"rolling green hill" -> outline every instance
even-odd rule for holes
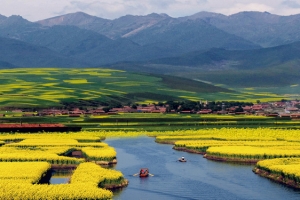
[[[202,51],[198,51],[185,54],[181,56],[175,57],[165,58],[152,61],[152,63],[159,64],[171,65],[186,66],[192,66],[196,67],[206,65],[213,65],[214,63],[217,65],[224,63],[228,63],[228,66],[237,70],[242,69],[258,69],[271,67],[295,60],[300,59],[300,42],[296,42],[291,44],[268,48],[241,51],[233,50],[229,50],[217,48]]]
[[[248,87],[288,87],[300,83],[300,42],[289,44],[276,47],[260,49],[239,51],[235,50],[228,50],[215,48],[213,49],[193,52],[176,57],[172,57],[154,60],[142,63],[120,63],[109,66],[112,68],[120,69],[138,72],[144,72],[156,74],[165,74],[211,82],[215,84],[220,84],[227,85],[227,87],[239,88]]]
[[[244,92],[240,92],[199,81],[163,75],[158,76],[147,74],[142,74],[130,73],[125,71],[99,68],[80,69],[76,68],[66,69],[51,68],[37,69],[31,68],[20,69],[6,69],[0,70],[0,83],[2,87],[0,89],[0,103],[2,107],[39,107],[62,106],[62,102],[77,103],[82,105],[86,103],[95,104],[112,103],[125,105],[135,103],[142,103],[146,104],[160,101],[177,100],[183,101],[184,100],[198,101],[202,100],[221,101],[250,101],[255,102],[258,98],[262,101],[273,100],[279,100],[284,97],[270,93],[263,93],[250,91]]]

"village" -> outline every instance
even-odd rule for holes
[[[231,103],[225,102],[221,103],[209,102],[201,102],[193,105],[197,106],[187,106],[183,104],[182,105],[178,104],[175,106],[172,104],[165,103],[142,105],[110,107],[104,106],[100,106],[96,108],[87,108],[83,109],[78,107],[76,107],[69,109],[63,109],[53,108],[41,109],[35,112],[31,112],[25,109],[15,109],[10,112],[17,113],[22,113],[22,117],[43,116],[57,116],[62,115],[72,117],[76,117],[94,115],[117,115],[121,113],[150,113],[173,114],[196,114],[207,115],[211,114],[224,115],[249,115],[264,116],[286,118],[293,118],[291,119],[300,118],[300,102],[296,100],[293,101],[283,101],[263,103],[250,104],[238,103],[238,105],[232,106],[232,101]],[[4,118],[5,113],[0,115]]]

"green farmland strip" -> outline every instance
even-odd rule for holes
[[[263,91],[259,93],[256,89],[237,92],[231,89],[188,79],[169,76],[157,76],[146,74],[136,74],[118,70],[98,68],[84,69],[61,69],[55,68],[33,69],[29,68],[27,69],[10,69],[0,70],[0,82],[1,86],[0,91],[0,103],[1,107],[9,107],[13,106],[20,107],[38,107],[61,106],[61,102],[76,102],[80,100],[117,101],[124,103],[129,102],[153,102],[173,100],[190,100],[197,101],[201,100],[218,101],[229,101],[246,101],[255,102],[258,98],[261,101],[274,99],[278,99],[275,93]]]

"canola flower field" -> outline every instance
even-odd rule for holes
[[[248,127],[254,128],[264,126],[262,127],[285,128],[287,127],[300,128],[300,121],[289,118],[269,117],[265,116],[245,115],[221,115],[211,114],[207,115],[193,114],[180,114],[176,113],[172,114],[158,113],[120,113],[113,115],[80,115],[80,117],[71,117],[67,114],[52,116],[22,116],[25,114],[37,114],[32,112],[10,112],[0,111],[0,114],[5,114],[0,119],[8,123],[20,123],[21,120],[23,124],[54,123],[60,123],[66,126],[79,126],[86,130],[114,130],[112,131],[121,130],[146,130],[150,131],[159,130],[167,130],[190,129],[193,127],[198,129],[201,128],[236,127]]]
[[[122,183],[124,180],[123,174],[121,172],[114,170],[102,168],[97,165],[93,163],[87,162],[89,163],[83,163],[79,165],[72,176],[70,181],[72,184],[76,183],[81,184],[83,183],[96,186],[102,185],[103,186],[109,184],[115,184]]]
[[[254,129],[250,128],[243,129],[233,128],[223,128],[221,129],[208,129],[172,132],[164,133],[156,133],[156,139],[157,142],[174,144],[174,149],[203,154],[205,158],[222,161],[249,162],[257,163],[256,168],[264,170],[272,174],[279,174],[285,178],[294,181],[293,187],[297,187],[300,188],[300,173],[299,169],[300,157],[300,130],[282,129],[258,128]],[[155,132],[150,134],[154,136]]]
[[[112,192],[108,190],[97,187],[106,179],[113,181],[122,177],[122,173],[117,171],[104,169],[97,165],[92,163],[86,163],[80,164],[78,168],[75,171],[70,184],[49,185],[43,184],[35,184],[38,178],[42,177],[50,167],[49,163],[45,162],[26,162],[22,163],[18,162],[0,162],[0,167],[1,171],[0,178],[0,192],[1,194],[0,199],[112,199]],[[93,178],[91,181],[91,175]]]
[[[120,97],[124,100],[128,100],[146,104],[161,101],[165,101],[173,99],[188,100],[196,101],[203,100],[213,100],[255,102],[258,98],[262,102],[288,99],[289,97],[283,95],[279,96],[274,93],[270,93],[254,91],[237,92],[233,90],[230,92],[223,92],[229,90],[212,85],[203,85],[204,83],[195,81],[191,83],[184,84],[184,90],[182,84],[176,85],[173,77],[164,78],[147,75],[129,73],[125,71],[101,68],[73,69],[43,68],[45,69],[23,68],[21,69],[0,69],[0,83],[2,86],[0,89],[0,102],[2,106],[37,107],[61,106],[61,102],[69,102],[81,100],[90,100],[107,101],[114,97]],[[204,88],[211,87],[208,91]],[[150,93],[144,91],[151,91]]]
[[[290,181],[290,180],[294,181],[294,185],[298,188],[300,188],[300,170],[299,172],[300,164],[300,158],[276,158],[278,159],[274,159],[259,161],[256,166],[256,169],[260,169],[272,174],[271,175],[277,175],[276,178],[280,177],[284,180],[286,181]]]
[[[67,139],[65,140],[60,137],[55,140],[55,135],[52,135],[50,139],[47,139],[47,136],[42,139],[33,138],[29,139],[24,139],[23,141],[16,143],[10,143],[5,145],[0,148],[0,161],[6,161],[10,162],[17,161],[46,161],[52,164],[78,164],[84,162],[84,159],[79,159],[65,156],[69,153],[75,150],[78,150],[83,152],[89,160],[96,161],[111,161],[116,158],[116,154],[115,150],[104,143],[80,143],[74,139]],[[14,138],[10,138],[9,141],[15,140]],[[19,137],[18,140],[22,140]]]
[[[114,185],[127,184],[121,172],[114,170],[103,168],[96,164],[97,161],[111,161],[116,159],[116,151],[111,147],[104,143],[98,141],[105,135],[97,133],[84,132],[82,133],[62,133],[16,134],[0,134],[1,145],[0,150],[0,199],[112,199],[113,193],[103,187]],[[52,165],[61,166],[78,165],[72,176],[69,184],[51,185],[43,184],[39,184],[40,182],[50,169]],[[82,151],[84,158],[77,158],[67,156],[73,151]]]
[[[0,178],[1,182],[4,181],[24,181],[24,183],[35,184],[39,182],[41,177],[52,167],[49,163],[45,162],[1,162],[0,165]]]
[[[300,186],[299,160],[300,158],[300,134],[299,130],[281,129],[259,128],[222,128],[220,129],[180,130],[174,131],[153,131],[149,132],[143,131],[86,131],[70,133],[50,133],[22,134],[18,133],[12,134],[0,134],[0,140],[2,145],[0,148],[0,191],[6,199],[15,199],[24,193],[25,197],[33,197],[30,199],[44,199],[48,196],[51,199],[109,199],[113,198],[112,193],[108,190],[102,188],[108,185],[118,185],[125,180],[121,172],[109,169],[105,169],[96,164],[97,161],[110,161],[116,158],[116,153],[114,149],[103,142],[99,142],[100,139],[112,137],[136,137],[145,136],[156,137],[156,142],[174,144],[174,148],[180,150],[190,150],[201,153],[206,154],[206,157],[221,158],[227,161],[239,161],[246,162],[250,160],[257,162],[256,167],[272,173],[278,174],[294,181]],[[59,165],[63,165],[74,164],[78,166],[70,180],[70,184],[54,185],[45,185],[37,184],[52,164]],[[90,162],[88,162],[83,158],[76,158],[66,156],[75,150],[80,150]],[[19,169],[20,162],[24,168],[25,172]],[[33,170],[27,170],[26,166],[27,166]]]

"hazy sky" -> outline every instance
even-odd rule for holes
[[[136,15],[146,15],[154,12],[157,13],[165,13],[173,17],[187,16],[201,11],[205,11],[221,13],[227,15],[233,14],[242,11],[266,11],[273,14],[284,15],[300,14],[300,0],[0,0],[0,14],[5,16],[20,15],[24,18],[30,21],[35,21],[69,13],[80,11],[96,16],[108,19],[114,19],[127,14]]]

